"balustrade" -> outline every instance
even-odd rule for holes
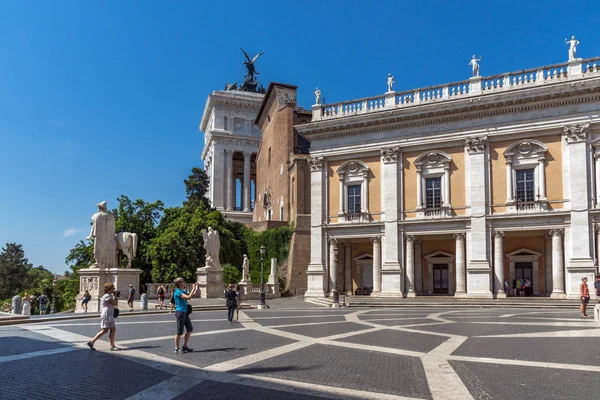
[[[568,75],[573,63],[562,63],[537,68],[502,74],[481,78],[481,92],[477,91],[471,94],[469,88],[471,80],[464,81],[395,93],[393,100],[394,104],[386,104],[385,96],[372,97],[321,106],[320,112],[313,113],[313,120],[328,119],[380,111],[385,109],[406,107],[413,105],[431,104],[437,102],[475,95],[476,96],[530,87],[543,84],[548,84],[561,82],[570,78]],[[573,79],[577,79],[600,75],[600,57],[583,60],[578,60],[582,67],[581,74],[572,69]]]

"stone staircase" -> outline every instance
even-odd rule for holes
[[[451,297],[442,297],[434,296],[410,298],[393,298],[362,296],[348,296],[345,301],[347,307],[409,307],[413,308],[417,307],[440,308],[542,308],[555,309],[577,309],[580,304],[578,300],[560,300],[536,297],[524,298],[488,299],[462,299]]]

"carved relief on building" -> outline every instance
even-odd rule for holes
[[[310,169],[311,172],[317,171],[321,171],[323,169],[324,165],[324,158],[321,156],[317,157],[312,157],[308,159],[308,162]]]
[[[98,290],[98,277],[82,277],[81,280],[80,285],[81,291],[83,291],[87,290],[91,292],[94,292]]]
[[[399,151],[399,147],[394,147],[392,148],[385,148],[381,149],[380,154],[381,152],[381,158],[384,163],[397,163],[398,161]]]
[[[564,135],[565,133],[567,143],[585,142],[587,138],[589,132],[590,124],[584,124],[580,125],[566,126],[564,129]]]
[[[470,154],[473,154],[485,152],[486,147],[488,140],[487,142],[487,137],[483,136],[482,137],[468,138],[465,141],[465,146],[467,150]]]

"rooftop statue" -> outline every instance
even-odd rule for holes
[[[392,92],[393,90],[393,85],[395,81],[393,75],[390,73],[388,73],[388,78],[387,82],[388,86],[388,92]]]
[[[319,105],[320,103],[321,105],[321,92],[318,87],[317,87],[314,93],[315,97],[315,104]]]
[[[472,66],[472,76],[474,77],[478,77],[480,76],[479,71],[479,66],[478,62],[482,61],[481,60],[481,58],[477,59],[475,55],[473,55],[471,60],[469,64],[470,65]]]
[[[565,39],[565,42],[570,45],[569,52],[569,61],[573,61],[577,59],[576,53],[577,47],[580,43],[576,38],[575,36],[572,36],[571,40]]]

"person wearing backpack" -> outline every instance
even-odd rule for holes
[[[130,312],[134,311],[133,310],[133,305],[135,293],[135,289],[131,286],[133,285],[131,283],[129,286],[127,303],[130,308]]]
[[[85,313],[87,313],[88,309],[88,304],[91,299],[91,296],[88,290],[85,290],[84,294],[82,297],[81,301],[81,305],[84,310]]]
[[[38,297],[38,302],[40,311],[40,315],[44,315],[46,314],[48,299],[47,297],[43,292],[39,298]]]
[[[157,293],[159,301],[159,307],[161,310],[164,306],[164,300],[166,295],[166,291],[164,286],[162,285],[158,288]]]

